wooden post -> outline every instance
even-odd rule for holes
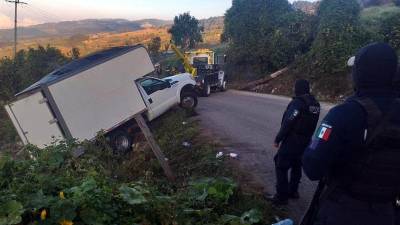
[[[153,152],[161,165],[167,177],[170,181],[175,181],[175,177],[173,173],[165,156],[161,150],[150,130],[141,114],[138,114],[134,116],[134,117],[136,121],[144,135],[147,141],[151,147]]]

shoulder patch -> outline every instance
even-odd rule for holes
[[[318,130],[316,134],[317,138],[321,139],[325,141],[328,141],[332,132],[333,127],[327,124],[322,124]]]

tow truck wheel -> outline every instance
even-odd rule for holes
[[[182,109],[192,110],[197,107],[198,101],[196,93],[192,92],[185,92],[181,94],[181,100],[180,107],[184,108]]]
[[[110,144],[115,154],[119,155],[123,155],[130,151],[132,147],[133,142],[133,138],[132,137],[127,131],[119,130],[114,132],[113,132],[110,137]]]
[[[204,84],[203,95],[205,97],[209,97],[211,93],[211,85],[207,83]]]
[[[220,87],[221,92],[223,92],[227,90],[227,81],[224,80],[222,83],[221,89]]]

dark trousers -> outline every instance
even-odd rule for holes
[[[301,156],[296,156],[286,155],[278,153],[274,159],[275,163],[276,179],[277,180],[276,187],[277,194],[278,198],[283,200],[287,200],[289,195],[298,191],[299,184],[302,176],[302,165]],[[289,177],[289,169],[290,171],[290,180]]]

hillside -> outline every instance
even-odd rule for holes
[[[223,33],[224,25],[224,17],[210,17],[212,18],[201,20],[200,21],[200,25],[204,27],[204,31],[203,35],[204,43],[206,47],[209,45],[215,45],[220,43],[221,35]]]
[[[47,37],[63,37],[77,35],[85,35],[97,33],[112,32],[116,33],[140,30],[140,29],[154,27],[158,27],[171,24],[173,22],[164,20],[152,19],[148,19],[135,21],[131,21],[122,19],[87,19],[89,20],[70,21],[66,21],[54,23],[48,23],[20,28],[20,39],[31,39]],[[14,33],[13,29],[2,29],[0,32],[0,43],[13,41],[13,37]]]
[[[140,44],[146,44],[154,37],[159,36],[165,44],[170,38],[166,28],[147,28],[135,31],[118,33],[101,33],[86,35],[76,35],[69,37],[53,37],[39,38],[28,40],[19,41],[19,49],[35,48],[39,45],[45,46],[49,45],[57,48],[61,50],[64,55],[69,55],[72,48],[78,48],[82,56],[99,50],[111,47],[118,46]],[[13,54],[13,44],[8,44],[0,48],[0,57],[9,56]]]
[[[109,24],[108,28],[113,31],[105,32],[92,33],[88,31],[73,35],[65,35],[61,36],[57,35],[45,35],[44,37],[21,40],[19,43],[19,49],[26,49],[40,45],[50,45],[59,49],[65,54],[69,55],[72,48],[79,48],[81,55],[85,55],[105,48],[124,45],[143,44],[147,44],[153,38],[159,36],[162,40],[163,46],[169,42],[170,38],[168,31],[169,26],[167,25],[168,21],[150,20],[135,21],[143,26],[137,30],[125,32],[117,32],[117,29],[122,29],[123,25],[113,27]],[[216,45],[220,43],[220,36],[223,31],[223,17],[213,17],[213,18],[201,20],[200,23],[205,29],[203,35],[204,42],[200,47],[206,47],[212,45]],[[0,42],[0,58],[6,56],[11,56],[13,53],[13,46],[11,42],[3,43]],[[63,22],[61,23],[55,23],[50,26],[58,27],[57,30],[72,34],[72,28],[70,22]],[[84,26],[88,26],[88,21],[83,21],[75,30],[83,29]],[[43,26],[48,28],[50,24],[38,25],[33,27]],[[98,20],[91,20],[98,22],[94,23],[99,25]],[[66,25],[65,29],[60,27]],[[123,19],[120,23],[125,23]],[[155,25],[164,25],[158,27]],[[54,31],[52,32],[55,34],[58,32]],[[75,23],[80,24],[77,20]],[[0,30],[0,35],[2,34]]]

